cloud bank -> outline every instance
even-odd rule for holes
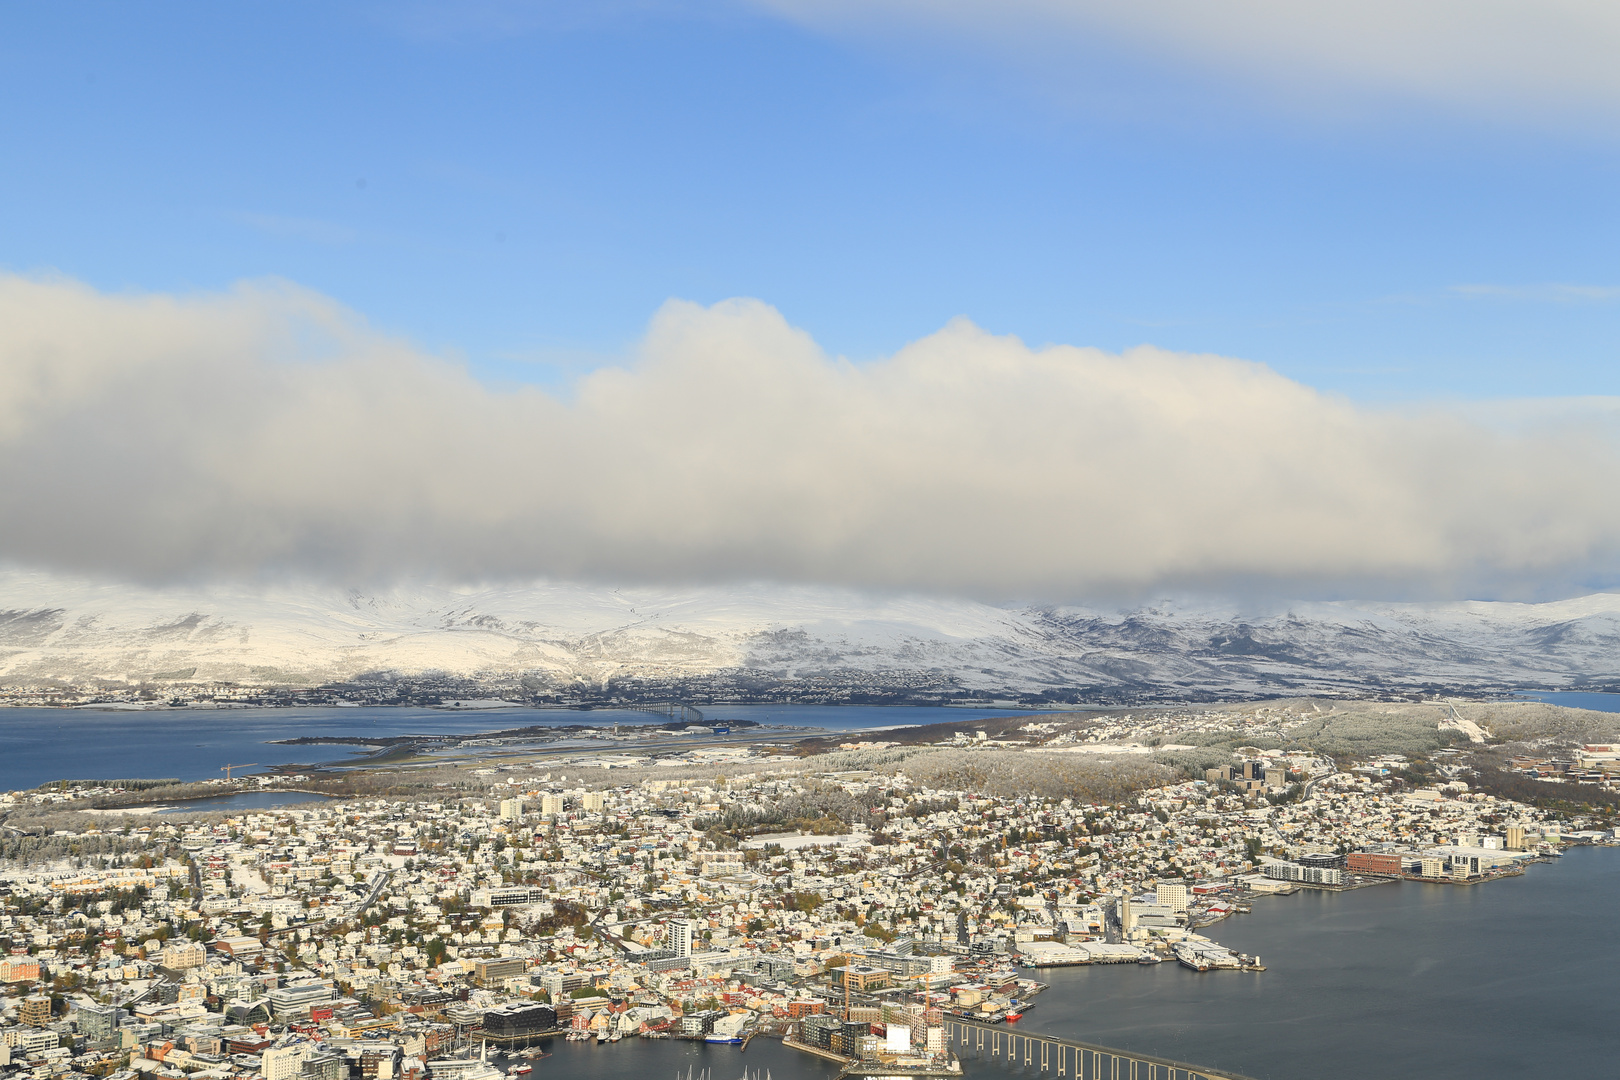
[[[1252,85],[1287,87],[1293,94],[1336,99],[1348,95],[1422,101],[1496,117],[1569,122],[1571,114],[1613,117],[1620,109],[1620,6],[1592,0],[1262,0],[859,0],[755,0],[760,6],[810,26],[835,31],[944,33],[1002,52],[1018,62],[1045,64],[1054,52],[1068,51],[1080,63],[1097,44],[1156,58],[1171,65],[1213,71]]]
[[[1531,424],[1508,433],[1450,411],[1375,411],[1323,395],[1252,362],[1139,348],[1120,355],[1064,346],[1037,349],[958,321],[881,361],[859,365],[829,357],[767,304],[737,299],[706,308],[673,301],[657,313],[633,364],[586,375],[565,400],[533,388],[489,389],[455,363],[378,332],[331,301],[291,286],[267,283],[200,297],[104,295],[72,282],[0,278],[0,560],[48,569],[153,581],[295,577],[350,581],[570,579],[669,583],[765,580],[1054,601],[1167,589],[1265,589],[1295,594],[1526,595],[1605,579],[1620,551],[1620,462],[1608,424]]]

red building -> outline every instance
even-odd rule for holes
[[[1349,872],[1388,875],[1398,875],[1402,872],[1400,855],[1358,852],[1347,854],[1345,867]]]

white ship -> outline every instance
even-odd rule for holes
[[[1210,942],[1179,942],[1174,945],[1172,950],[1177,960],[1184,966],[1200,972],[1219,969],[1241,969],[1246,966],[1240,957],[1223,947]]]

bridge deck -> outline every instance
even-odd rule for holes
[[[972,1053],[1070,1080],[1251,1080],[1240,1074],[1206,1068],[1183,1062],[1058,1037],[988,1025],[953,1017],[945,1018],[946,1035],[960,1058]]]

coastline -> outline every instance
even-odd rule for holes
[[[161,802],[136,804],[126,807],[77,809],[76,812],[100,816],[116,816],[120,815],[141,816],[184,811],[184,804],[231,798],[239,795],[278,794],[304,794],[331,801],[341,800],[346,796],[300,788],[271,788],[231,791],[219,794],[195,796],[183,799],[172,799]],[[315,802],[312,798],[303,802]]]
[[[1620,845],[1575,843],[1542,871],[1500,879],[1494,889],[1425,889],[1412,886],[1447,882],[1393,881],[1397,889],[1298,890],[1281,903],[1254,906],[1251,918],[1229,923],[1221,944],[1230,949],[1265,956],[1268,970],[1242,979],[1194,972],[1172,963],[1019,969],[1050,984],[1021,1026],[1033,1032],[1079,1039],[1223,1067],[1268,1080],[1311,1075],[1321,1080],[1356,1080],[1368,1074],[1369,1060],[1405,1062],[1396,1076],[1467,1075],[1490,1080],[1512,1076],[1600,1070],[1610,1057],[1605,1005],[1620,988],[1620,975],[1609,962],[1620,928],[1592,928],[1585,912],[1607,902],[1620,878]],[[1558,1047],[1551,1051],[1529,1033],[1557,1031]],[[1447,1033],[1465,1029],[1474,1033],[1459,1046]],[[970,1058],[964,1062],[972,1076],[990,1070]],[[1259,1041],[1243,1033],[1265,1030]]]

